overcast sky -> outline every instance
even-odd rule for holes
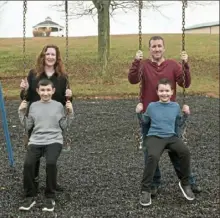
[[[182,28],[181,17],[181,11],[182,7],[181,2],[176,2],[170,1],[166,2],[162,1],[161,3],[169,3],[169,6],[166,6],[160,9],[160,12],[149,10],[143,12],[143,33],[180,33]],[[22,37],[23,33],[23,1],[9,1],[7,5],[0,11],[1,15],[0,24],[0,37]],[[65,21],[62,13],[57,12],[49,7],[52,4],[57,2],[55,1],[28,1],[27,23],[27,30],[26,32],[27,36],[32,36],[32,26],[40,22],[44,21],[47,16],[51,17],[52,20],[65,27]],[[203,6],[190,5],[186,10],[186,26],[189,26],[207,22],[214,22],[219,21],[219,2],[217,1],[209,5]],[[130,12],[126,14],[122,12],[118,12],[111,20],[111,34],[123,34],[138,33],[138,17],[136,12]],[[71,20],[69,26],[69,36],[80,36],[97,35],[97,20],[92,19],[89,15],[78,19]]]

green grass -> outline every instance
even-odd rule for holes
[[[113,78],[113,82],[104,85],[97,76],[100,68],[99,64],[96,60],[97,54],[97,37],[81,37],[69,39],[69,70],[71,86],[75,97],[114,96],[137,96],[138,92],[138,85],[132,85],[128,83],[127,76],[128,70],[138,47],[138,35],[121,35],[111,37],[111,55],[108,68]],[[191,88],[187,89],[187,93],[192,93],[205,94],[213,96],[219,96],[219,35],[195,35],[186,35],[186,49],[188,53],[191,70],[192,80]],[[20,80],[14,76],[25,76],[29,69],[33,67],[37,56],[44,45],[53,43],[59,46],[64,57],[65,54],[65,38],[49,37],[51,38],[27,38],[26,43],[27,65],[25,74],[24,72],[23,59],[22,53],[23,49],[23,43],[22,39],[0,39],[0,76],[3,87],[4,95],[10,98],[18,98],[19,94],[19,88]],[[173,58],[179,61],[179,55],[181,51],[181,35],[177,34],[169,35],[164,33],[165,45],[167,49],[165,54],[166,58]],[[151,35],[143,35],[143,50],[146,58],[148,55],[148,41]]]

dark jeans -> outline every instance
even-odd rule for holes
[[[174,167],[176,173],[179,179],[181,180],[180,163],[180,161],[176,153],[171,151],[168,151],[168,154],[171,161]],[[157,165],[153,179],[152,186],[154,186],[159,187],[161,183],[161,174],[158,163]],[[143,142],[146,138],[146,136],[148,132],[150,125],[151,124],[145,125],[147,124],[140,124],[141,130],[142,132]],[[196,183],[195,178],[190,171],[189,181],[191,185],[192,185]],[[147,151],[144,151],[144,155],[145,165],[146,165],[148,154],[147,156]],[[140,119],[140,116],[137,117]]]
[[[37,160],[35,167],[35,174],[34,181],[38,183],[39,179],[39,175],[40,165],[40,160],[41,159]],[[33,128],[31,128],[28,132],[28,137],[29,139],[33,130]]]
[[[168,149],[176,153],[178,157],[180,164],[180,173],[181,181],[182,185],[189,185],[190,165],[190,154],[189,150],[186,146],[181,139],[175,136],[167,138],[161,138],[154,136],[150,136],[144,141],[148,155],[147,161],[145,167],[142,182],[142,186],[141,190],[144,191],[150,192],[154,176],[160,157],[165,149]]]
[[[32,197],[36,196],[37,192],[36,187],[34,182],[36,165],[37,161],[43,156],[45,156],[46,160],[46,183],[45,196],[49,198],[55,198],[55,194],[57,175],[57,170],[56,168],[57,160],[60,155],[62,149],[62,145],[57,143],[53,143],[53,144],[38,146],[40,145],[28,145],[27,151],[24,164],[23,179],[23,183],[25,195],[27,197]]]

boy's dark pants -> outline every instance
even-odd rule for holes
[[[23,183],[25,195],[27,197],[35,197],[37,193],[36,187],[34,182],[36,165],[37,161],[44,155],[46,159],[46,183],[45,196],[48,198],[55,198],[56,181],[57,177],[57,171],[56,166],[57,160],[60,155],[62,149],[62,145],[57,143],[52,143],[54,144],[44,145],[28,145],[26,156],[24,164],[23,179]]]
[[[40,162],[40,158],[39,160],[37,160],[35,167],[35,175],[34,180],[35,182],[37,178],[38,180],[39,174]],[[29,139],[33,130],[33,128],[31,128],[28,132],[28,138]],[[26,143],[28,143],[28,140],[27,141]]]
[[[149,136],[144,142],[147,150],[148,156],[144,171],[141,190],[144,191],[150,192],[151,190],[152,183],[154,176],[160,157],[165,149],[169,149],[171,151],[176,153],[180,162],[180,166],[181,182],[183,186],[188,185],[189,185],[190,165],[190,153],[188,149],[182,141],[182,140],[175,136],[167,138],[161,138],[153,136]]]
[[[40,160],[41,159],[37,160],[35,167],[35,175],[34,179],[35,183],[38,183],[39,175],[40,164]],[[31,128],[28,132],[28,138],[29,139],[33,130],[33,128]],[[27,141],[26,143],[28,143],[28,140]]]
[[[179,179],[181,179],[180,164],[179,158],[178,157],[176,153],[172,151],[168,151],[168,154],[173,165],[176,173]],[[159,187],[161,183],[161,173],[159,167],[159,165],[157,165],[153,180],[152,185],[152,186]],[[150,124],[147,125],[140,123],[142,132],[143,141],[147,138],[146,136],[150,127]],[[190,174],[189,181],[191,185],[197,184],[196,183],[195,178],[191,172]],[[144,152],[145,166],[148,158],[148,156],[147,151]],[[138,118],[140,119],[140,117],[138,114]],[[143,143],[146,145],[144,142]]]

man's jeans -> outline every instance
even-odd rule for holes
[[[177,155],[173,152],[168,151],[169,156],[172,163],[174,167],[176,173],[179,179],[181,179],[180,167],[180,163]],[[161,183],[161,174],[158,164],[154,175],[152,186],[159,187]],[[146,125],[141,123],[142,138],[143,142],[143,147],[144,145],[144,139],[145,139],[150,126],[150,124]],[[191,185],[195,184],[196,182],[194,177],[191,172],[190,175],[189,181]],[[146,166],[147,160],[147,153],[145,149],[144,154],[144,162]],[[139,120],[140,119],[140,115],[138,115]]]

